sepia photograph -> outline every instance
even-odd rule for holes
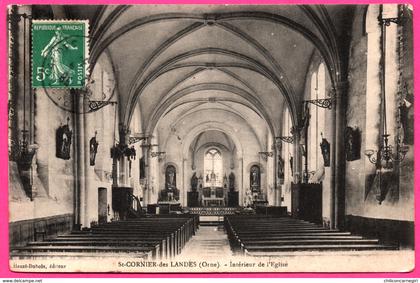
[[[351,272],[411,272],[415,266],[414,233],[414,106],[413,7],[407,4],[328,5],[151,5],[25,5],[8,5],[8,137],[9,269],[14,272],[218,273]]]

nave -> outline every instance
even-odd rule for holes
[[[25,5],[10,7],[10,71],[9,114],[9,239],[12,262],[34,258],[117,258],[126,257],[157,261],[179,258],[221,254],[234,258],[282,257],[286,255],[316,255],[359,254],[363,256],[355,261],[362,270],[366,260],[377,254],[386,254],[382,260],[404,254],[405,271],[411,268],[414,249],[414,132],[413,11],[410,5],[399,4],[363,5]],[[69,62],[83,47],[87,72],[79,88],[69,88],[66,83],[72,73]],[[70,31],[62,30],[63,19],[72,19],[77,27],[84,27],[87,36],[73,38],[79,49],[68,42],[61,48],[52,48],[50,43],[62,37],[69,41]],[[36,69],[31,56],[37,56],[48,65]],[[95,266],[112,271],[117,262]],[[44,76],[47,69],[58,65],[53,76]],[[58,69],[69,74],[57,76]]]
[[[41,236],[41,240],[30,242],[24,247],[11,247],[11,258],[34,258],[51,257],[66,258],[89,257],[93,258],[105,256],[122,257],[132,257],[147,260],[192,259],[217,258],[224,256],[261,256],[265,257],[284,256],[291,252],[314,251],[339,251],[392,250],[399,249],[395,243],[382,243],[377,239],[369,239],[336,229],[329,229],[309,222],[288,217],[281,217],[261,215],[230,215],[203,226],[199,225],[199,215],[186,215],[179,216],[149,216],[103,224],[81,231],[74,231],[69,234],[60,235],[46,238],[39,230],[37,234]]]

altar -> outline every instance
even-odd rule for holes
[[[219,206],[223,207],[226,206],[226,200],[225,202],[226,197],[225,190],[223,187],[204,187],[202,190],[202,206],[206,207],[209,206]]]
[[[213,170],[206,175],[205,180],[202,176],[198,177],[195,172],[191,178],[191,190],[187,194],[187,201],[188,207],[206,207],[210,208],[225,207],[237,207],[239,198],[238,195],[238,191],[235,191],[235,177],[233,172],[230,173],[229,178],[225,174],[223,178],[218,177],[222,174],[215,174]]]

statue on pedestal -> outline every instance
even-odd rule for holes
[[[322,156],[323,156],[324,163],[324,167],[329,167],[330,165],[330,143],[324,138],[323,137],[321,132],[322,141],[320,144]]]
[[[229,190],[233,192],[235,189],[235,176],[233,172],[231,172],[229,176]]]
[[[165,189],[161,191],[159,197],[159,201],[178,201],[179,199],[179,191],[176,186],[176,168],[172,165],[168,165],[166,169],[165,176]]]
[[[198,179],[197,175],[196,177],[196,172],[194,172],[192,177],[191,178],[191,189],[193,192],[197,191]]]
[[[259,192],[260,190],[260,168],[258,165],[254,165],[251,167],[250,174],[250,182],[251,188],[253,192]]]

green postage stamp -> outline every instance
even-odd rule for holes
[[[87,73],[88,47],[88,21],[73,20],[34,20],[32,24],[32,86],[35,88],[80,88],[84,87]]]

